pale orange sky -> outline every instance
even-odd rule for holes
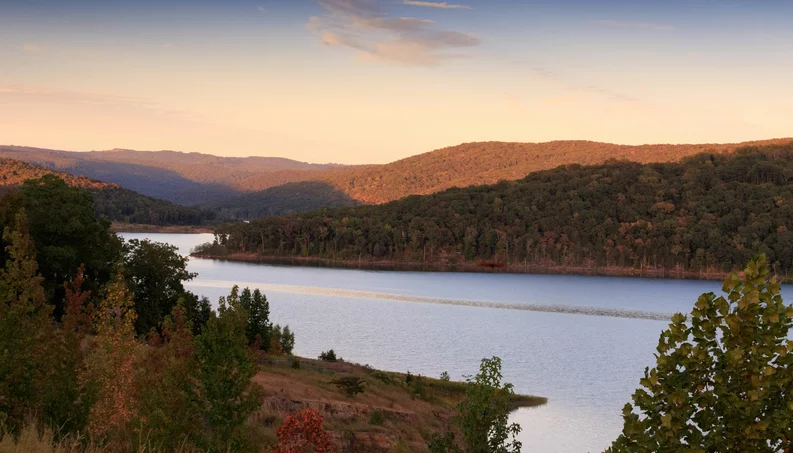
[[[611,0],[598,4],[564,0],[565,5],[501,0],[452,3],[361,0],[330,0],[285,2],[182,2],[130,4],[113,0],[108,2],[49,2],[0,5],[0,143],[74,150],[124,148],[153,150],[168,149],[237,156],[250,155],[279,156],[312,162],[383,163],[441,147],[472,141],[537,141],[583,139],[629,144],[699,142],[728,142],[793,136],[793,33],[783,20],[793,8],[770,1],[692,8],[692,2],[672,1],[663,8]]]

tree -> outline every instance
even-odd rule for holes
[[[167,244],[143,240],[132,239],[125,244],[125,272],[127,285],[135,304],[135,309],[138,315],[135,325],[137,334],[146,334],[153,328],[159,328],[167,315],[171,313],[180,298],[187,300],[187,292],[182,283],[191,280],[196,274],[187,271],[187,258],[180,255],[175,246]]]
[[[640,389],[633,394],[633,404],[627,403],[623,411],[624,419],[623,431],[608,452],[654,452],[665,451],[714,452],[787,452],[793,447],[793,369],[793,342],[788,339],[793,320],[793,307],[785,305],[780,294],[780,286],[775,277],[769,279],[769,269],[764,254],[748,263],[742,279],[735,273],[725,280],[722,288],[727,297],[708,293],[699,297],[691,313],[690,321],[680,313],[674,316],[668,329],[662,333],[659,341],[656,368],[645,370]]]
[[[8,245],[5,249],[9,258],[0,274],[0,423],[13,432],[20,428],[27,413],[41,408],[41,383],[47,366],[43,353],[46,349],[44,342],[50,337],[51,325],[49,318],[51,308],[47,303],[35,256],[34,246],[27,229],[28,222],[25,211],[21,210],[16,216],[14,230],[6,227],[2,237]]]
[[[324,417],[318,413],[316,409],[312,408],[301,410],[298,414],[290,414],[276,432],[279,440],[277,445],[274,450],[274,453],[302,453],[306,452],[321,453],[331,453],[333,450],[330,435],[323,429]]]
[[[245,333],[248,321],[248,313],[241,305],[236,285],[227,298],[220,297],[217,317],[213,316],[207,323],[201,335],[196,338],[194,378],[197,382],[202,416],[209,429],[209,443],[214,450],[229,450],[235,451],[243,447],[244,443],[242,428],[249,416],[259,405],[259,387],[251,381],[256,372],[256,367],[251,355]]]
[[[130,428],[135,412],[135,398],[133,382],[137,345],[134,326],[136,315],[133,302],[126,287],[123,274],[119,271],[115,278],[107,287],[94,316],[95,342],[86,359],[86,385],[96,400],[90,409],[88,431],[93,441],[118,446],[128,446],[132,438]]]
[[[480,372],[472,379],[468,380],[467,398],[458,405],[458,416],[456,422],[462,432],[463,450],[456,444],[454,434],[434,435],[429,445],[431,453],[520,453],[522,444],[514,437],[522,430],[517,423],[509,424],[510,401],[514,393],[512,384],[502,384],[501,359],[497,357],[489,359],[483,359],[480,365]]]
[[[240,303],[244,309],[248,312],[248,320],[246,330],[246,335],[248,339],[248,343],[252,345],[258,341],[262,345],[262,349],[267,349],[270,344],[270,337],[272,328],[272,324],[269,319],[270,312],[269,305],[266,296],[261,293],[259,289],[252,291],[247,287],[240,293]]]
[[[193,377],[194,336],[183,306],[178,305],[165,320],[160,333],[153,330],[149,337],[149,349],[135,373],[135,383],[138,399],[135,425],[138,432],[147,433],[146,438],[147,444],[163,451],[172,451],[189,450],[201,444],[203,427],[199,402],[200,398]]]
[[[276,351],[280,351],[281,354],[291,355],[293,351],[295,342],[295,335],[288,326],[284,326],[282,330],[281,325],[275,324],[272,329],[271,340],[272,347],[269,349]]]
[[[19,196],[6,215],[11,217],[23,207],[27,212],[30,234],[33,239],[46,294],[55,307],[54,314],[58,321],[63,314],[64,283],[72,279],[80,265],[84,265],[87,288],[97,294],[100,287],[111,279],[113,265],[120,255],[121,242],[111,230],[109,220],[95,216],[90,193],[78,188],[69,187],[63,180],[53,174],[38,179],[25,181]]]

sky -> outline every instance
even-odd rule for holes
[[[0,0],[0,143],[82,151],[118,148],[193,151],[229,156],[280,156],[309,162],[384,163],[447,146],[476,141],[510,141],[591,140],[627,144],[662,143],[723,143],[793,136],[793,2],[786,0],[468,0],[450,1],[388,0]]]

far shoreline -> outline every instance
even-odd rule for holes
[[[141,224],[135,224],[119,222],[112,222],[111,226],[111,230],[117,233],[148,233],[171,234],[211,234],[215,232],[211,226],[179,225],[163,225]]]
[[[191,253],[191,257],[211,260],[312,267],[389,271],[484,273],[495,273],[541,275],[568,275],[662,279],[708,281],[723,281],[731,272],[711,270],[706,272],[686,271],[681,269],[639,268],[611,266],[607,267],[567,266],[531,264],[514,264],[492,267],[476,263],[424,263],[378,260],[337,260],[314,257],[265,256],[252,253],[234,253],[226,255]],[[778,276],[780,282],[789,283],[793,280]]]

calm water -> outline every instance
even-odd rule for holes
[[[659,335],[668,323],[656,320],[454,305],[455,301],[468,301],[574,307],[587,307],[657,313],[688,312],[700,293],[719,290],[720,284],[712,282],[596,277],[498,274],[391,272],[262,265],[191,259],[189,269],[200,274],[187,288],[215,301],[236,283],[263,289],[270,302],[273,321],[291,326],[296,334],[295,354],[312,358],[331,347],[348,361],[371,365],[377,368],[436,376],[446,370],[455,380],[477,372],[480,358],[497,355],[503,359],[505,380],[513,383],[517,392],[548,397],[550,402],[541,408],[517,410],[512,416],[522,427],[523,451],[540,453],[601,452],[621,432],[621,409],[630,398],[645,367],[653,364],[653,354]],[[125,238],[146,238],[175,245],[186,255],[197,244],[212,240],[212,235],[124,234]],[[446,304],[426,303],[426,299],[443,299]]]

